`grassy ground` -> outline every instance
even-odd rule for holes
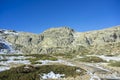
[[[19,56],[23,56],[23,54],[0,54],[0,56],[9,56],[7,57],[13,56],[18,57]]]
[[[8,61],[8,59],[0,59],[0,63],[2,61]]]
[[[17,57],[22,56],[26,57],[30,57],[31,58],[26,58],[27,61],[28,59],[31,63],[32,64],[42,64],[39,62],[35,62],[38,60],[49,60],[56,61],[58,59],[55,57],[51,56],[47,54],[31,54],[27,55],[23,54],[1,54],[0,56],[5,57],[3,58],[8,57],[13,57],[11,56]],[[19,59],[15,58],[14,61],[21,60],[25,60],[23,59]],[[7,59],[0,59],[0,61],[7,61]]]
[[[86,62],[95,63],[102,62],[106,62],[106,61],[98,57],[94,56],[85,56],[82,58],[77,59],[77,61]]]
[[[57,59],[58,58],[45,54],[32,54],[28,55],[24,55],[32,58],[27,58],[27,61],[28,59],[31,63],[32,64],[36,64],[37,62],[35,61],[42,60],[49,60],[56,61]],[[39,64],[41,64],[40,62]]]
[[[116,67],[120,67],[120,61],[110,61],[108,65],[109,66]]]
[[[75,57],[75,54],[68,53],[64,54],[62,53],[58,53],[56,54],[52,54],[57,57],[67,58],[71,59]]]
[[[78,67],[73,66],[59,65],[42,65],[44,66],[35,67],[31,66],[27,66],[30,68],[25,68],[25,66],[20,67],[16,68],[13,68],[11,69],[0,73],[0,80],[40,80],[40,75],[43,75],[45,73],[49,73],[50,71],[54,71],[52,72],[59,74],[57,73],[61,74],[65,74],[65,77],[74,77],[80,75],[78,76],[83,75],[87,72],[86,71]],[[75,71],[77,70],[80,69],[80,72]]]

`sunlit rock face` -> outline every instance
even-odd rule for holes
[[[86,54],[119,54],[120,52],[120,26],[117,26],[112,28],[101,30],[96,31],[82,32],[77,32],[72,29],[71,29],[67,27],[51,28],[47,30],[40,34],[36,34],[24,32],[17,32],[13,30],[0,30],[0,37],[2,37],[2,40],[8,42],[12,44],[12,48],[15,50],[17,50],[23,52],[25,54],[35,54],[33,53],[42,54],[60,53],[69,53]]]

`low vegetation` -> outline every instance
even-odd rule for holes
[[[112,57],[116,55],[107,54],[107,55],[104,56]]]
[[[47,54],[30,54],[28,55],[24,55],[27,56],[31,56],[37,58],[39,58],[41,60],[53,60],[53,61],[57,60],[57,58],[49,55]]]
[[[31,64],[42,64],[42,62],[32,61]]]
[[[29,54],[31,55],[26,55],[24,56],[28,56],[32,58],[27,58],[27,60],[28,60],[33,64],[38,63],[35,61],[42,60],[49,60],[56,61],[57,59],[58,58],[45,54]]]
[[[108,65],[109,66],[116,67],[120,67],[120,61],[110,61]]]
[[[23,56],[23,54],[0,54],[0,56],[4,56],[2,57],[6,56],[10,57],[13,56],[18,57],[19,56]]]
[[[67,58],[71,59],[75,57],[75,54],[69,53],[59,53],[55,54],[52,54],[57,57]]]
[[[98,57],[94,56],[85,56],[82,58],[77,59],[78,61],[85,62],[95,63],[102,62],[106,62],[106,61]]]
[[[56,61],[57,59],[57,58],[47,54],[27,54],[29,55],[21,54],[1,54],[0,56],[4,57],[5,58],[6,59],[0,59],[0,61],[7,61],[7,59],[5,57],[12,57],[12,56],[16,57],[14,60],[14,61],[23,60],[28,60],[32,63],[30,64],[41,64],[41,62],[37,62],[35,61],[42,60],[49,60]],[[20,56],[28,57],[30,58],[22,59],[18,59],[17,57],[19,57]]]
[[[41,75],[46,74],[52,71],[57,74],[65,74],[65,77],[74,77],[78,76],[83,75],[87,72],[86,71],[78,67],[73,66],[61,65],[44,65],[42,66],[37,67],[31,66],[29,66],[25,67],[27,66],[22,66],[17,68],[13,68],[11,69],[0,73],[0,80],[40,80],[40,75],[43,76]],[[80,71],[81,72],[77,72],[78,68]]]
[[[12,60],[17,61],[21,60],[24,61],[24,59],[19,59],[15,58]]]
[[[0,63],[2,61],[8,61],[8,59],[0,59]]]

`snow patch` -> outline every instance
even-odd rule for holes
[[[107,61],[113,60],[118,61],[120,61],[120,57],[111,56],[113,57],[108,56],[100,55],[102,56],[97,56]]]
[[[13,32],[5,30],[4,33],[5,34],[14,35],[18,35],[18,33],[17,32]]]
[[[41,62],[43,66],[44,65],[50,63],[62,63],[63,65],[63,63],[70,66],[76,66],[71,63],[67,62],[63,60],[58,60],[54,61],[48,60],[40,60],[37,62]]]
[[[5,51],[7,54],[7,50],[9,52],[14,52],[16,51],[12,49],[12,44],[6,41],[0,41],[0,43],[1,43],[7,46],[7,49],[0,49],[0,54],[4,54]]]
[[[98,64],[85,64],[88,66],[94,67],[101,70],[108,72],[109,72],[111,71],[102,67]]]
[[[11,69],[9,68],[11,67],[4,66],[0,66],[0,72],[7,70]]]
[[[94,56],[104,59],[102,60],[110,61],[111,60],[120,61],[120,56],[111,56],[99,55],[86,55],[89,56]]]
[[[10,69],[10,66],[13,66],[14,63],[16,66],[17,64],[31,64],[29,60],[25,60],[25,57],[24,56],[17,56],[17,57],[16,56],[4,56],[4,57],[3,56],[0,56],[0,60],[2,60],[3,59],[3,61],[0,61],[0,65],[4,66],[4,67],[2,67],[0,66],[0,71],[7,70],[7,69]],[[4,59],[8,61],[4,61]],[[15,60],[15,59],[17,59]],[[8,67],[9,66],[9,67]]]
[[[110,70],[104,68],[98,65],[96,65],[97,67],[98,68],[105,71],[110,72]]]
[[[88,74],[91,76],[90,80],[101,80],[98,76],[89,71],[88,70]]]
[[[13,56],[9,56],[11,57],[6,56],[5,58],[7,58],[9,60],[16,60],[14,59],[22,60],[27,58],[23,56],[17,56],[19,57]]]
[[[44,75],[40,77],[43,79],[59,79],[65,76],[65,74],[57,74],[52,71],[46,74],[42,74]]]

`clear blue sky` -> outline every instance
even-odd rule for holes
[[[0,28],[5,29],[11,29],[19,31],[24,31],[36,33],[40,33],[47,29],[52,27],[69,26],[69,27],[74,29],[77,31],[81,31],[81,32],[85,31],[96,30],[114,26],[119,25],[120,25],[120,0],[0,0]]]

